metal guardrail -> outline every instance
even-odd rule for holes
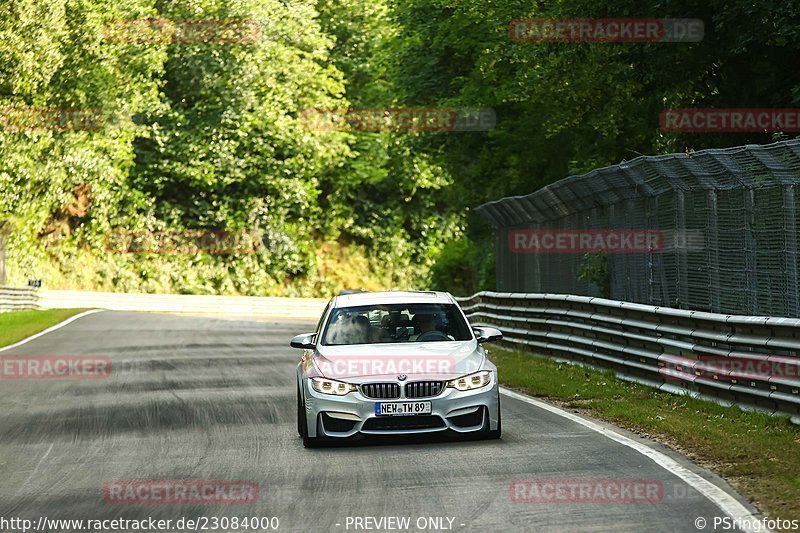
[[[0,312],[31,309],[39,309],[39,298],[35,289],[31,288],[20,288],[0,286]]]
[[[504,333],[504,341],[514,346],[554,357],[614,370],[618,377],[635,381],[670,392],[711,399],[721,403],[792,416],[792,422],[800,423],[800,319],[728,315],[683,310],[574,295],[481,292],[471,297],[457,299],[473,324],[497,327]]]

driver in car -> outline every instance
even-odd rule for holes
[[[437,329],[437,321],[435,315],[431,314],[417,314],[414,318],[414,323],[419,328],[420,334],[414,339],[418,342],[450,340],[449,336]]]

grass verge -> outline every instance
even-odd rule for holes
[[[70,317],[87,310],[85,309],[52,309],[50,310],[30,310],[16,311],[0,314],[0,347],[7,346],[46,329],[65,320]]]
[[[662,392],[645,386],[616,379],[611,371],[603,372],[553,361],[549,358],[495,347],[489,356],[499,368],[500,381],[503,385],[547,400],[562,407],[608,421],[641,435],[661,441],[721,476],[771,518],[800,519],[800,428],[786,418],[742,411],[737,407],[727,408],[711,402]]]

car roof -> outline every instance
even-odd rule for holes
[[[388,291],[384,292],[365,292],[342,295],[334,297],[333,307],[345,307],[378,304],[429,303],[439,303],[450,304],[455,303],[453,297],[448,292],[434,291]]]

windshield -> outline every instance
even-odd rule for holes
[[[343,345],[381,343],[455,341],[464,341],[472,339],[472,335],[466,322],[455,304],[381,304],[333,309],[326,326],[323,341],[323,345]]]

